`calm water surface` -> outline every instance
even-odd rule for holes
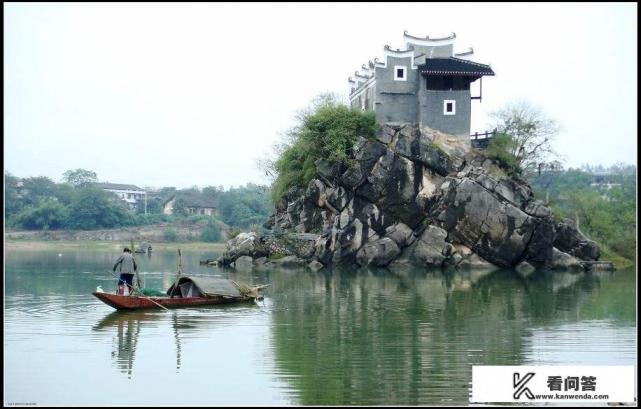
[[[120,252],[103,249],[83,252],[75,250],[7,250],[5,264],[4,403],[95,405],[296,405],[383,404],[404,405],[467,404],[473,365],[636,365],[635,269],[595,274],[537,274],[524,280],[511,271],[456,273],[429,272],[414,270],[322,270],[316,273],[303,270],[235,271],[199,265],[198,260],[218,256],[212,251],[183,251],[185,273],[221,277],[257,284],[270,283],[263,302],[165,311],[117,312],[91,295],[99,284],[107,292],[115,291],[115,279],[108,273]],[[136,255],[147,288],[167,288],[175,277],[177,254],[172,251],[156,251],[152,256]]]

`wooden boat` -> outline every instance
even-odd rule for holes
[[[165,296],[124,295],[101,292],[93,292],[92,294],[107,305],[120,310],[134,310],[148,308],[174,308],[189,307],[253,301],[262,297],[258,292],[267,286],[250,286],[230,280],[206,277],[181,277],[176,286],[172,285],[167,291]]]

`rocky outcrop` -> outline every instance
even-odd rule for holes
[[[576,227],[575,223],[570,219],[564,219],[563,221],[556,224],[556,235],[554,241],[554,246],[560,250],[580,259],[591,260],[598,260],[600,256],[600,250],[596,243],[585,238]]]
[[[531,188],[524,180],[509,175],[481,152],[469,148],[469,143],[427,128],[420,129],[413,125],[387,124],[372,138],[360,137],[354,147],[354,155],[347,164],[337,164],[322,158],[316,161],[316,176],[305,189],[290,189],[266,225],[277,232],[316,235],[304,252],[286,247],[283,254],[326,265],[355,264],[367,266],[410,265],[439,268],[476,269],[489,269],[520,266],[521,271],[528,272],[533,268],[573,269],[581,265],[580,260],[596,260],[599,256],[598,246],[586,238],[569,222],[556,223],[550,208],[534,198]],[[232,259],[241,255],[262,256],[272,254],[257,237],[242,236],[232,241],[226,257]]]

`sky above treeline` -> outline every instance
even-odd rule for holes
[[[96,171],[100,181],[152,187],[229,186],[270,182],[256,162],[272,153],[272,147],[295,122],[296,112],[306,107],[315,96],[326,91],[348,96],[347,78],[366,61],[382,57],[384,44],[403,49],[403,30],[415,36],[437,37],[456,32],[455,52],[473,46],[473,61],[490,64],[497,75],[483,79],[483,101],[472,101],[472,131],[486,131],[490,122],[488,114],[515,100],[526,100],[560,123],[562,131],[553,144],[566,167],[623,162],[636,165],[637,130],[637,3],[542,3],[538,4],[474,3],[353,3],[349,4],[235,3],[65,3],[4,3],[4,170],[18,177],[47,176],[58,182],[66,170],[80,168]]]

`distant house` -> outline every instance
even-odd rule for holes
[[[174,214],[175,206],[177,201],[181,201],[184,206],[185,210],[188,215],[201,215],[212,216],[216,215],[216,207],[212,200],[209,199],[196,194],[189,194],[178,192],[170,196],[163,204],[163,213],[169,215]]]
[[[622,175],[608,172],[592,172],[592,183],[589,185],[592,187],[602,187],[606,189],[609,189],[615,186],[621,186]]]
[[[24,183],[21,178],[16,183],[15,187],[16,191],[16,196],[20,198],[21,198],[28,193],[28,190],[24,187]]]
[[[134,185],[125,184],[103,183],[96,183],[92,185],[114,194],[124,201],[128,203],[129,205],[134,206],[138,200],[141,200],[145,199],[147,194],[145,190],[138,187]]]

